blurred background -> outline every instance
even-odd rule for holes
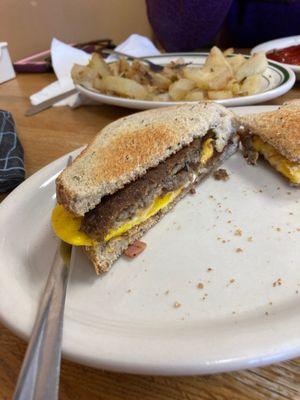
[[[112,39],[115,44],[122,42],[132,33],[137,33],[156,40],[167,51],[192,51],[210,47],[215,43],[222,48],[233,46],[237,48],[250,48],[262,42],[281,37],[300,34],[300,0],[145,0],[1,0],[1,14],[0,41],[8,42],[10,53],[13,61],[48,49],[53,37],[67,43],[78,43],[107,38]]]
[[[68,43],[89,41],[94,39],[109,38],[118,43],[124,40],[133,32],[152,37],[151,31],[146,12],[146,3],[142,0],[35,0],[1,0],[1,15],[6,17],[1,19],[0,32],[0,41],[8,41],[10,54],[13,61],[48,49],[52,38],[56,37],[61,40]],[[14,23],[14,29],[11,28]]]

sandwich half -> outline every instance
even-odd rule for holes
[[[127,116],[108,125],[97,135],[92,143],[57,177],[56,184],[57,204],[52,215],[52,224],[55,232],[61,239],[74,245],[83,246],[84,250],[94,265],[97,274],[107,271],[126,249],[147,231],[201,180],[216,168],[237,149],[238,137],[237,132],[238,123],[232,112],[219,105],[212,103],[202,103],[194,105],[183,105],[146,111]]]
[[[240,118],[244,128],[241,138],[244,154],[250,164],[255,164],[259,155],[263,156],[271,166],[284,176],[292,185],[300,185],[300,101],[295,101],[285,104],[276,111],[253,114]]]

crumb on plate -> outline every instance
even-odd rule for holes
[[[235,230],[234,235],[237,236],[242,236],[242,230],[238,228],[238,229]]]
[[[282,283],[283,283],[281,278],[279,278],[271,284],[273,285],[271,286],[276,287],[282,285]]]
[[[213,174],[214,179],[218,181],[226,181],[230,178],[229,177],[227,170],[223,168],[219,168],[221,169],[216,170]]]

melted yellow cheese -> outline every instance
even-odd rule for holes
[[[77,217],[60,205],[57,205],[52,212],[52,226],[56,235],[64,241],[75,246],[91,246],[95,243],[89,236],[80,230],[82,219],[82,217]],[[117,228],[109,231],[104,240],[107,241],[115,237],[120,236],[130,230],[135,226],[140,224],[156,214],[162,209],[168,206],[180,193],[182,188],[172,192],[169,192],[162,197],[158,197],[147,209],[140,211],[140,213],[131,220],[126,222]],[[214,152],[213,143],[213,139],[209,138],[204,143],[200,159],[200,163],[203,165],[212,157]]]
[[[82,219],[81,217],[77,217],[68,211],[61,205],[57,205],[52,212],[52,227],[57,236],[66,242],[76,246],[89,246],[93,245],[93,241],[90,237],[80,230]],[[168,193],[162,197],[158,197],[147,209],[143,210],[135,217],[131,220],[126,222],[118,228],[109,231],[104,240],[107,241],[113,238],[121,235],[125,233],[135,226],[145,221],[149,218],[156,214],[170,203],[178,196],[182,189],[180,189]]]
[[[89,246],[93,245],[93,241],[90,237],[80,230],[81,222],[83,217],[78,217],[74,216],[71,212],[67,211],[62,205],[56,205],[52,213],[52,227],[55,233],[59,238],[68,243],[77,246]]]
[[[135,226],[140,224],[159,212],[161,209],[166,207],[170,203],[178,196],[182,189],[177,190],[172,192],[168,192],[167,194],[162,197],[158,197],[147,209],[141,211],[136,217],[117,228],[110,231],[108,233],[105,237],[105,241],[107,241],[114,237],[119,236],[128,231]]]
[[[262,141],[258,136],[254,136],[252,142],[254,148],[258,153],[262,154],[267,161],[278,171],[290,180],[290,182],[296,184],[300,184],[300,164],[296,162],[292,162],[287,159],[283,156],[271,145]]]
[[[214,150],[213,144],[213,140],[211,137],[204,142],[202,150],[200,157],[200,164],[203,165],[213,156]]]

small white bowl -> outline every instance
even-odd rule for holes
[[[300,35],[296,35],[298,36],[292,36],[273,40],[266,42],[263,43],[258,45],[251,50],[251,54],[259,52],[267,52],[274,49],[281,49],[287,47],[289,47],[295,45],[300,45]],[[281,64],[288,67],[294,71],[296,76],[297,81],[300,81],[300,66],[294,65],[293,64],[279,63]]]

